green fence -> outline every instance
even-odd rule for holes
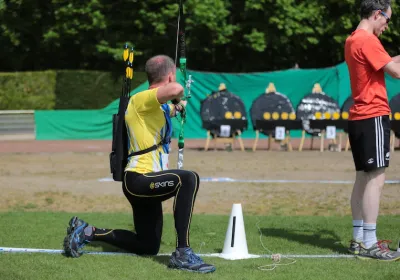
[[[188,106],[187,122],[185,126],[185,138],[206,138],[206,132],[202,127],[200,115],[200,104],[212,91],[216,91],[220,83],[224,83],[229,91],[239,96],[245,104],[249,121],[249,129],[243,134],[243,138],[253,138],[255,134],[252,127],[249,113],[253,100],[263,93],[270,82],[274,83],[277,91],[287,96],[295,109],[303,97],[311,92],[315,83],[320,83],[324,93],[337,101],[340,107],[350,95],[350,84],[347,66],[344,62],[333,67],[321,69],[291,69],[282,71],[238,74],[200,72],[196,71],[188,71],[194,81],[192,85],[192,97]],[[41,110],[35,111],[36,133],[36,139],[41,140],[88,139],[111,139],[112,123],[112,115],[118,111],[118,99],[101,110]],[[387,76],[386,77],[389,100],[400,92],[400,81]],[[144,83],[133,90],[133,94],[147,88],[148,84]],[[183,83],[183,78],[178,71],[178,80]],[[174,121],[174,127],[177,128],[178,124]],[[299,134],[293,133],[294,138]]]

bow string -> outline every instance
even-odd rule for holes
[[[175,58],[175,64],[177,63],[178,51],[179,47],[179,68],[184,80],[184,95],[182,99],[188,101],[189,98],[191,98],[191,84],[193,81],[190,74],[188,76],[186,67],[187,67],[186,49],[185,34],[185,23],[183,5],[183,0],[180,0],[179,5],[178,25],[177,32],[177,38]],[[183,160],[184,138],[184,126],[186,122],[186,111],[187,109],[184,105],[182,110],[180,114],[181,119],[180,124],[180,129],[178,139],[178,169],[183,169]]]

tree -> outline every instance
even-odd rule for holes
[[[91,69],[112,71],[120,74],[122,65],[121,55],[124,44],[128,43],[135,48],[134,71],[143,70],[144,64],[150,56],[162,53],[175,58],[177,23],[179,0],[88,0],[84,1],[74,0],[67,1],[57,0],[12,0],[0,1],[0,43],[2,47],[0,70],[5,71],[37,70],[46,69]],[[344,60],[343,50],[345,40],[356,27],[360,19],[358,14],[359,0],[184,0],[188,68],[196,70],[234,72],[267,71],[291,68],[297,63],[302,68],[315,68],[332,66]],[[392,3],[393,15],[389,30],[380,38],[391,56],[399,53],[399,33],[396,27],[400,25],[400,19],[396,15],[400,10],[397,5]]]

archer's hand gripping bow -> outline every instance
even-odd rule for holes
[[[184,97],[181,99],[187,101],[191,96],[191,84],[193,81],[190,74],[188,79],[188,76],[186,70],[186,65],[187,61],[185,51],[186,46],[185,43],[185,28],[184,21],[183,4],[182,0],[180,0],[179,8],[178,27],[178,32],[177,39],[175,63],[177,59],[178,44],[180,48],[180,52],[179,67],[181,72],[184,78],[184,85],[185,83],[184,92]],[[182,170],[183,166],[183,162],[184,140],[184,125],[186,122],[186,110],[185,106],[182,106],[181,117],[181,123],[179,135],[178,140],[178,155],[177,168]],[[182,21],[182,26],[180,29],[180,21]]]

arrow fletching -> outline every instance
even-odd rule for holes
[[[129,51],[128,44],[125,44],[124,47],[123,56],[123,60],[126,61],[127,61],[129,55]]]
[[[129,61],[132,65],[134,58],[134,49],[132,46],[131,51],[129,55]]]

